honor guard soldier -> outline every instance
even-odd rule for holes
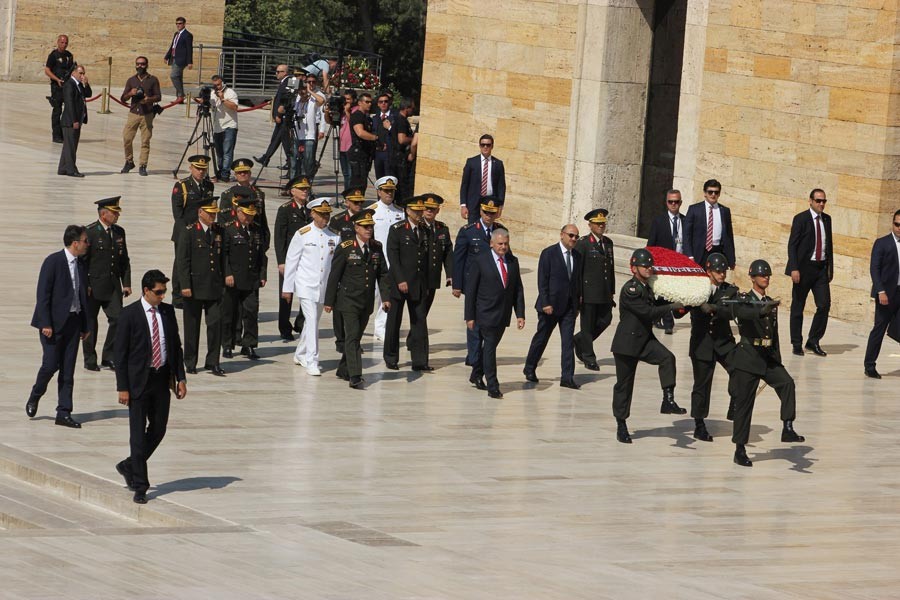
[[[408,305],[409,319],[409,346],[413,370],[427,372],[435,370],[428,363],[427,294],[429,287],[429,231],[422,226],[424,207],[423,199],[419,196],[402,201],[401,205],[405,208],[407,219],[391,226],[386,246],[391,282],[391,305],[386,326],[383,355],[386,366],[392,370],[398,370],[400,328],[403,316],[404,305]]]
[[[266,284],[266,259],[262,229],[254,221],[255,212],[254,202],[250,197],[239,199],[237,217],[224,227],[224,271],[226,288],[223,301],[223,357],[232,359],[234,346],[238,342],[236,333],[238,321],[242,332],[241,353],[254,361],[260,358],[255,349],[258,344],[258,327],[259,305],[258,290]]]
[[[188,373],[196,375],[199,352],[200,324],[201,318],[205,313],[207,350],[203,368],[218,376],[225,376],[220,364],[220,351],[222,332],[222,302],[225,284],[224,275],[223,228],[215,221],[219,209],[213,198],[209,203],[198,208],[198,221],[184,227],[177,245],[179,253],[176,257],[176,266],[182,286],[184,341],[184,365]]]
[[[459,298],[465,288],[465,280],[469,267],[482,253],[490,251],[490,238],[494,229],[507,229],[500,223],[495,220],[504,202],[492,196],[485,196],[480,199],[480,217],[476,222],[462,226],[458,232],[453,253],[452,288],[453,297]],[[467,342],[467,353],[465,362],[466,366],[472,366],[479,342],[478,326],[477,321],[473,329],[466,328]]]
[[[355,234],[352,217],[362,209],[365,202],[365,197],[362,188],[357,187],[345,189],[342,193],[346,210],[333,215],[330,221],[329,226],[331,230],[340,235],[342,241],[354,238]]]
[[[580,328],[574,336],[574,346],[576,357],[590,370],[599,371],[593,343],[612,323],[612,310],[616,305],[614,300],[615,288],[615,267],[613,242],[604,235],[607,227],[608,211],[602,208],[597,208],[587,213],[583,218],[589,223],[590,233],[580,238],[574,249],[582,256],[579,277],[579,284],[582,294],[580,306]]]
[[[734,395],[734,419],[732,440],[736,446],[733,462],[741,466],[751,467],[752,463],[747,456],[745,446],[749,438],[753,409],[760,379],[774,389],[781,402],[781,418],[783,422],[781,441],[789,443],[806,441],[804,437],[797,434],[793,428],[796,404],[794,381],[782,364],[778,333],[777,308],[780,303],[766,296],[772,270],[766,261],[757,259],[750,264],[749,273],[753,287],[748,293],[737,295],[737,302],[732,305],[741,338],[728,360],[731,371],[730,389]]]
[[[391,226],[405,219],[405,211],[394,203],[397,180],[394,176],[385,176],[378,179],[375,183],[378,200],[368,207],[374,209],[374,238],[384,245],[386,244]],[[380,311],[376,311],[374,327],[374,336],[377,341],[384,341],[387,315]],[[387,296],[379,287],[376,291],[375,304],[379,305]],[[366,191],[361,187],[362,192]],[[388,267],[390,261],[388,257]]]
[[[453,270],[453,245],[449,228],[445,223],[437,219],[444,200],[440,195],[428,193],[422,196],[425,208],[423,226],[429,231],[429,255],[428,286],[426,304],[426,315],[430,312],[437,290],[443,287],[451,285]],[[440,276],[443,268],[444,277]]]
[[[175,245],[175,256],[178,252],[177,245],[181,230],[186,226],[197,222],[197,211],[201,206],[209,204],[210,199],[213,199],[214,186],[207,176],[210,156],[198,155],[191,155],[188,159],[190,175],[175,184],[172,191],[172,211],[174,220],[173,227],[172,240]],[[172,290],[173,305],[180,307],[180,285],[177,268],[173,265]]]
[[[89,245],[83,259],[86,267],[88,284],[88,306],[91,334],[83,340],[84,366],[86,370],[99,371],[101,366],[115,369],[114,356],[114,346],[117,319],[122,310],[123,298],[131,294],[131,270],[124,229],[117,224],[121,210],[118,196],[94,202],[98,207],[98,220],[86,226]],[[108,328],[102,351],[101,362],[98,366],[96,350],[99,311],[102,307],[107,318]]]
[[[738,292],[737,287],[724,281],[729,267],[726,257],[720,253],[712,253],[707,257],[705,268],[710,281],[710,294],[706,304],[690,309],[691,321],[691,333],[689,345],[689,354],[692,364],[694,385],[691,394],[691,416],[695,421],[694,438],[703,441],[714,441],[705,425],[705,419],[708,415],[713,377],[717,362],[728,371],[727,358],[736,345],[731,328],[731,308],[721,302],[734,298]],[[729,403],[729,418],[731,418],[731,403]]]
[[[376,281],[387,293],[390,281],[381,243],[373,239],[374,213],[371,209],[365,209],[354,215],[355,239],[343,241],[336,250],[325,294],[325,312],[338,311],[342,313],[344,348],[336,374],[349,382],[350,387],[358,389],[363,388],[361,350],[360,341],[373,309]],[[390,302],[386,300],[377,310],[390,310]]]
[[[296,294],[304,319],[304,325],[294,356],[294,363],[306,368],[308,375],[321,376],[319,365],[319,324],[324,304],[325,290],[335,250],[340,242],[340,236],[328,227],[331,207],[329,198],[316,198],[307,204],[313,222],[297,231],[290,243],[286,257],[282,295],[288,303]]]
[[[278,327],[281,338],[285,341],[294,341],[293,331],[301,332],[303,324],[303,313],[299,312],[292,328],[290,320],[292,302],[285,300],[280,291],[283,286],[285,263],[288,247],[296,231],[309,224],[311,220],[307,206],[311,190],[311,184],[306,176],[298,176],[289,181],[286,187],[291,199],[279,206],[275,220],[274,243],[279,275],[279,300]]]
[[[648,281],[652,274],[653,258],[649,251],[643,248],[634,251],[630,261],[632,277],[622,288],[619,300],[619,322],[612,343],[611,350],[614,356],[617,380],[613,392],[613,412],[617,422],[617,441],[624,443],[632,443],[626,422],[629,417],[636,369],[639,361],[658,366],[660,384],[663,390],[663,396],[660,412],[664,414],[685,414],[686,410],[677,405],[674,399],[674,389],[676,381],[676,365],[674,355],[656,339],[652,331],[653,322],[669,311],[683,312],[684,306],[679,302],[669,304],[657,305]]]
[[[265,192],[252,183],[251,178],[254,162],[246,158],[240,158],[233,161],[232,166],[235,176],[236,184],[222,193],[219,204],[220,211],[218,217],[219,223],[223,225],[229,221],[236,218],[236,206],[234,190],[243,187],[250,190],[250,196],[255,202],[255,207],[257,211],[257,215],[254,220],[263,230],[267,240],[266,245],[268,249],[271,234],[267,219],[265,203]]]

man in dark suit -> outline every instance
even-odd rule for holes
[[[86,98],[90,96],[91,90],[84,67],[79,65],[74,70],[71,77],[66,81],[63,87],[63,109],[60,122],[63,134],[63,145],[58,166],[58,174],[76,177],[85,177],[78,170],[76,163],[76,156],[79,143],[81,130],[88,120]]]
[[[279,81],[271,107],[271,117],[275,124],[269,144],[265,152],[259,156],[254,156],[254,159],[265,167],[280,145],[283,147],[286,166],[290,164],[289,158],[292,152],[289,143],[288,129],[289,125],[283,119],[284,112],[283,99],[288,92],[287,88],[289,68],[285,63],[276,66],[275,76]]]
[[[397,117],[397,112],[391,106],[392,97],[388,94],[384,93],[377,97],[376,105],[376,111],[372,116],[373,132],[377,137],[374,159],[375,177],[379,179],[385,176],[397,176],[391,158],[393,153],[391,131],[394,127]]]
[[[736,263],[733,231],[730,210],[719,203],[722,186],[717,180],[712,179],[705,182],[703,186],[705,200],[689,206],[684,222],[683,253],[699,264],[705,264],[707,257],[714,252],[722,253],[726,258],[730,269],[734,269]]]
[[[177,99],[181,100],[185,97],[183,82],[183,72],[185,68],[192,69],[193,57],[193,35],[185,28],[186,22],[185,17],[176,17],[176,31],[173,35],[172,42],[167,50],[164,59],[167,65],[171,67],[170,77],[176,92]]]
[[[169,279],[159,270],[149,270],[142,278],[142,299],[126,307],[122,312],[115,345],[118,403],[129,406],[130,456],[117,464],[116,469],[124,478],[127,486],[134,491],[134,502],[140,504],[147,503],[146,493],[150,486],[147,471],[147,461],[165,436],[170,406],[170,387],[179,399],[184,398],[187,391],[182,349],[177,322],[173,306],[162,302]]]
[[[875,309],[874,326],[869,336],[864,362],[866,376],[877,379],[882,378],[875,368],[885,332],[900,310],[900,209],[893,214],[891,233],[876,240],[873,246],[870,263],[870,274],[872,281],[871,297],[876,300]]]
[[[831,217],[824,212],[827,200],[824,190],[816,188],[809,194],[809,208],[794,217],[787,247],[788,257],[785,274],[790,276],[793,284],[790,317],[791,344],[795,355],[803,356],[802,338],[803,313],[808,294],[812,291],[816,309],[807,337],[806,348],[818,356],[826,356],[819,343],[825,332],[830,308],[830,282],[833,277],[833,250]]]
[[[42,363],[26,404],[26,414],[30,417],[35,417],[39,401],[46,391],[50,379],[58,370],[58,401],[55,424],[73,428],[82,427],[71,416],[73,406],[72,395],[74,384],[74,372],[77,355],[79,338],[83,340],[90,334],[90,324],[88,315],[87,280],[85,268],[79,259],[87,250],[89,242],[85,227],[78,225],[69,225],[64,232],[64,249],[48,256],[42,264],[38,280],[35,308],[31,324],[41,332],[39,337],[43,352]]]
[[[489,396],[496,399],[504,398],[497,379],[496,350],[505,330],[509,326],[512,312],[516,313],[518,330],[525,327],[525,311],[524,294],[518,260],[509,253],[509,233],[504,229],[495,229],[491,235],[490,251],[482,253],[471,264],[465,280],[465,319],[467,328],[473,332],[477,324],[479,338],[472,366],[470,381],[479,389],[487,389]],[[487,379],[486,387],[483,378]]]
[[[661,247],[683,253],[684,216],[679,213],[682,203],[680,190],[671,189],[666,194],[666,213],[655,217],[652,223],[647,243],[648,247],[654,246]],[[666,334],[672,334],[674,327],[674,318],[671,314],[667,314],[654,325],[658,328],[664,329]]]
[[[538,317],[537,329],[532,339],[523,371],[527,380],[534,383],[540,382],[535,370],[553,331],[558,325],[561,339],[561,371],[560,386],[577,390],[580,386],[574,382],[574,328],[580,293],[579,282],[581,255],[575,248],[578,237],[578,228],[573,224],[567,224],[561,229],[560,242],[544,249],[539,258],[537,277],[538,296],[535,306]]]
[[[485,134],[479,139],[480,155],[468,159],[463,170],[460,191],[460,205],[461,217],[467,220],[469,224],[477,222],[479,218],[479,205],[482,198],[488,196],[498,198],[501,208],[505,200],[506,185],[504,167],[502,161],[492,156],[494,140],[490,134]]]

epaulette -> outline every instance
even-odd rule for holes
[[[300,234],[304,234],[310,231],[311,227],[312,226],[308,225],[299,230],[298,233]]]
[[[391,228],[400,228],[404,227],[404,224],[409,222],[406,220],[402,220],[404,221],[399,221],[391,225]]]
[[[471,223],[463,226],[462,229],[466,230],[474,227],[478,226],[478,225],[477,221],[476,223]]]
[[[87,226],[87,228],[92,228],[96,226],[98,229],[102,229],[102,226],[99,220],[96,220]]]
[[[623,290],[626,295],[630,297],[636,297],[641,294],[641,290],[640,290],[637,282],[631,279],[625,286]]]
[[[437,220],[436,219],[434,223],[436,228],[439,227],[446,227],[446,225],[444,222]]]
[[[351,246],[354,245],[354,241],[352,238],[351,240],[347,240],[341,243],[340,246],[342,248],[346,248]]]
[[[225,227],[228,227],[236,224],[238,223],[234,220],[230,220],[225,223]]]
[[[292,199],[287,201],[280,205],[280,208],[284,208],[286,209],[291,208],[291,206],[294,202],[294,200]]]

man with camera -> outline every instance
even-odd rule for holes
[[[238,130],[238,95],[234,90],[226,86],[221,76],[217,74],[211,77],[213,85],[210,103],[213,127],[213,136],[216,149],[219,159],[219,172],[217,176],[219,182],[230,182],[230,172]]]
[[[318,119],[320,108],[325,102],[325,96],[320,92],[316,90],[317,80],[314,75],[308,75],[304,78],[304,82],[297,90],[294,102],[294,120],[295,144],[292,149],[294,153],[292,157],[292,176],[303,175],[310,179],[314,178],[316,167],[315,162],[318,128]]]
[[[57,46],[48,56],[44,69],[44,73],[50,80],[50,94],[47,98],[52,107],[51,121],[52,129],[52,139],[54,143],[63,143],[63,134],[60,122],[63,102],[63,86],[77,64],[73,56],[67,49],[69,40],[67,35],[59,35],[57,39]]]
[[[365,191],[368,174],[371,168],[375,151],[375,142],[379,139],[373,132],[373,123],[368,114],[372,104],[372,95],[367,92],[362,92],[359,96],[357,102],[358,110],[352,113],[349,118],[351,137],[351,146],[348,152],[350,167],[355,184],[361,185]]]
[[[141,146],[139,175],[147,177],[147,166],[150,149],[150,141],[152,134],[153,120],[157,113],[154,105],[161,100],[161,92],[158,78],[147,72],[149,60],[143,56],[137,56],[135,63],[136,74],[128,79],[120,99],[123,104],[131,101],[129,113],[123,132],[123,136],[125,156],[125,164],[120,172],[128,173],[135,167],[133,151],[133,144],[137,131],[141,131]]]
[[[275,76],[280,81],[271,105],[271,115],[275,124],[268,148],[261,156],[254,156],[253,159],[265,167],[280,145],[282,145],[286,159],[290,154],[289,141],[283,115],[285,114],[284,99],[290,97],[287,89],[289,68],[285,63],[276,66]]]

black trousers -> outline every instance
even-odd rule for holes
[[[402,322],[404,305],[408,305],[409,321],[409,334],[407,341],[413,367],[428,366],[428,358],[427,302],[426,297],[412,298],[408,296],[399,299],[395,297],[390,298],[391,306],[388,312],[385,334],[383,357],[387,363],[399,363],[399,347],[400,329]]]
[[[497,348],[505,331],[505,327],[488,327],[480,326],[478,330],[478,342],[472,366],[471,380],[485,378],[488,391],[499,392],[499,382],[497,376]]]
[[[716,355],[714,360],[708,361],[691,357],[694,383],[691,393],[691,407],[690,414],[693,419],[705,419],[709,413],[711,390],[716,363],[720,364],[724,369],[728,368],[724,357]],[[731,379],[729,379],[729,396],[731,396]]]
[[[831,301],[827,264],[823,261],[818,263],[808,260],[803,262],[799,265],[800,277],[800,283],[792,285],[792,300],[790,312],[790,336],[792,345],[800,345],[803,340],[802,334],[803,314],[808,295],[812,291],[816,309],[807,338],[807,343],[813,344],[819,342],[824,335],[826,330]]]
[[[709,250],[704,250],[700,257],[695,257],[696,262],[702,267],[704,267],[706,260],[708,256],[714,253],[719,253],[725,255],[724,249],[724,245],[720,244],[719,245],[715,245]]]
[[[61,123],[61,118],[63,103],[63,94],[61,86],[52,81],[50,83],[50,103],[52,107],[51,118],[51,127],[53,140],[63,140],[63,135]]]
[[[676,365],[674,355],[656,339],[651,339],[643,348],[639,356],[635,357],[614,353],[617,380],[613,390],[613,412],[616,419],[623,420],[629,418],[636,370],[638,363],[643,362],[653,365],[658,365],[658,374],[661,388],[674,387],[676,382]]]
[[[303,312],[299,310],[292,327],[290,319],[292,308],[293,295],[290,302],[285,300],[281,295],[284,279],[283,275],[279,273],[279,283],[277,291],[279,300],[278,323],[278,327],[280,335],[285,338],[291,335],[292,330],[298,333],[302,331],[304,321]],[[333,314],[337,315],[336,310]]]
[[[376,179],[386,176],[396,176],[393,163],[390,155],[388,151],[376,151],[375,154],[374,161],[375,175]]]
[[[867,344],[864,362],[865,367],[874,369],[880,352],[884,336],[891,322],[900,310],[900,289],[898,289],[893,302],[883,307],[876,298],[875,305],[874,326],[870,333]]]
[[[575,310],[571,306],[561,315],[554,314],[548,315],[541,311],[537,312],[537,328],[530,345],[525,362],[525,369],[536,369],[554,329],[559,328],[561,347],[561,381],[573,381],[575,365],[574,352],[574,338]]]
[[[109,300],[98,300],[92,296],[88,298],[88,311],[90,316],[91,334],[82,342],[83,358],[85,367],[93,367],[98,365],[96,349],[99,329],[98,317],[101,307],[107,318],[108,327],[101,354],[101,361],[110,362],[114,360],[114,343],[116,335],[117,320],[121,312],[123,296],[115,292]]]
[[[81,129],[76,129],[72,127],[62,127],[62,132],[63,144],[58,165],[58,175],[70,175],[78,173],[76,162],[76,156],[80,138]]]
[[[42,361],[28,400],[36,402],[45,394],[50,380],[58,372],[58,404],[56,410],[57,416],[67,416],[72,413],[73,405],[74,372],[80,337],[80,320],[77,313],[71,313],[61,329],[53,332],[52,338],[48,338],[39,332],[39,337],[42,349]]]
[[[406,155],[398,155],[396,154],[391,157],[390,164],[391,174],[398,178],[396,198],[409,198],[413,193],[409,176],[409,163],[406,159]]]
[[[358,377],[362,375],[361,339],[367,325],[370,315],[354,312],[341,311],[340,323],[342,328],[343,352],[337,368],[336,374],[341,377]]]
[[[274,126],[270,142],[263,156],[267,163],[277,151],[279,145],[281,145],[285,156],[286,163],[290,166],[290,158],[292,155],[292,150],[290,147],[290,137],[288,134],[288,126],[284,121]]]
[[[372,166],[372,157],[365,155],[359,156],[352,152],[352,148],[348,155],[352,176],[353,183],[362,186],[364,192],[368,182],[368,176]]]
[[[226,288],[222,303],[222,349],[233,349],[236,344],[242,347],[254,348],[258,347],[258,329],[259,303],[257,290],[241,290],[233,288]]]
[[[781,421],[794,420],[796,404],[794,381],[783,366],[774,362],[770,362],[764,375],[761,376],[736,369],[732,372],[729,388],[732,392],[734,400],[733,443],[738,444],[744,444],[748,442],[755,399],[760,379],[764,381],[774,389],[781,402]]]
[[[573,337],[577,356],[586,363],[596,362],[596,355],[593,348],[593,341],[607,329],[612,321],[612,303],[604,304],[586,303],[581,307],[580,320],[580,331]]]
[[[165,364],[158,372],[151,371],[144,389],[138,397],[130,399],[129,407],[130,455],[125,461],[126,469],[131,472],[135,491],[146,492],[150,487],[147,470],[147,462],[159,445],[165,436],[170,408],[169,367]]]
[[[222,331],[222,299],[210,300],[195,299],[191,297],[182,299],[184,335],[184,364],[187,369],[196,368],[199,354],[200,322],[205,313],[207,350],[203,367],[210,367],[219,366]]]

